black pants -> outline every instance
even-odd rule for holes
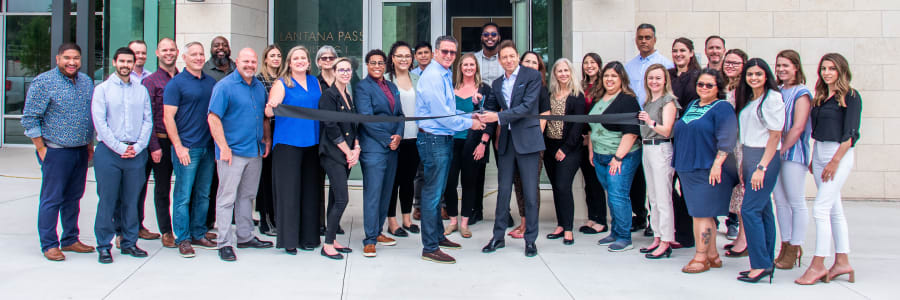
[[[296,248],[301,245],[308,248],[312,248],[318,246],[320,242],[318,233],[319,225],[319,192],[322,188],[319,184],[319,164],[318,146],[301,147],[279,144],[274,147],[273,154],[273,176],[276,221],[278,225],[277,248]]]
[[[564,141],[545,138],[546,151],[543,158],[546,171],[552,186],[553,196],[557,220],[557,226],[562,227],[564,231],[572,231],[574,220],[574,198],[572,187],[575,175],[579,168],[581,158],[578,150],[568,155],[561,161],[557,161],[556,154]]]
[[[396,210],[398,199],[399,199],[402,214],[411,214],[415,192],[415,180],[420,161],[416,144],[417,139],[402,139],[398,148],[398,165],[394,182],[387,215],[389,217],[396,217]]]
[[[212,229],[214,228],[216,219],[216,199],[218,188],[218,177],[217,168],[214,168],[212,180],[210,187],[209,202],[209,207],[207,211],[207,215],[206,224],[207,228]],[[212,163],[215,165],[215,162]]]
[[[262,159],[262,168],[256,202],[256,208],[260,216],[260,223],[259,227],[260,232],[276,230],[273,189],[274,188],[273,184],[272,167],[273,156],[271,152],[270,155]]]
[[[675,241],[686,247],[693,247],[695,243],[693,231],[693,219],[689,214],[686,205],[683,193],[683,186],[680,190],[675,188],[678,181],[678,174],[676,173],[673,180],[673,190],[672,195],[675,231]]]
[[[475,149],[480,143],[480,134],[478,134],[477,139],[473,137],[466,139],[454,139],[453,150],[453,154],[444,193],[444,201],[448,215],[454,217],[461,215],[467,218],[472,217],[475,202],[483,197],[484,193],[484,185],[486,164],[489,153],[486,146],[485,155],[481,160],[475,161],[473,155]],[[462,206],[459,205],[459,197],[457,191],[457,184],[461,182],[462,188]]]
[[[162,157],[159,163],[154,163],[149,157],[145,170],[147,180],[152,172],[155,183],[154,190],[154,200],[156,216],[160,234],[172,233],[172,223],[170,211],[171,198],[170,200],[171,181],[173,169],[171,154],[171,141],[166,138],[158,138],[162,153]],[[148,180],[144,185],[141,192],[138,204],[138,221],[143,229],[144,212],[144,208],[147,191]]]
[[[647,222],[648,210],[646,204],[646,181],[643,168],[643,164],[641,162],[637,167],[630,191],[631,204],[634,215],[633,220],[633,226],[637,226],[642,225],[646,226]]]
[[[589,151],[588,147],[582,147],[581,151],[580,168],[584,181],[585,199],[587,207],[587,214],[588,219],[602,225],[607,226],[607,213],[606,194],[597,177],[594,166],[592,166],[589,157]]]
[[[526,231],[524,236],[526,243],[532,243],[537,239],[539,222],[538,217],[539,212],[538,205],[539,200],[538,193],[539,175],[538,171],[541,164],[540,159],[540,152],[521,154],[516,153],[511,137],[507,141],[507,153],[498,156],[497,164],[498,172],[498,183],[497,204],[495,212],[495,221],[493,231],[493,240],[504,240],[509,216],[509,203],[512,192],[514,174],[516,169],[522,170],[522,178],[526,217]]]
[[[350,170],[347,166],[346,162],[338,162],[333,159],[323,157],[321,165],[328,177],[330,185],[329,192],[328,214],[325,239],[325,244],[331,244],[334,242],[339,224],[345,209],[349,201],[348,185],[347,182]]]

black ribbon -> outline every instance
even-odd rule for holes
[[[398,122],[413,121],[435,119],[472,114],[470,113],[465,113],[441,116],[417,117],[370,115],[314,109],[284,104],[281,104],[273,109],[275,116],[287,117],[330,122],[355,122],[359,123],[378,122]],[[525,115],[513,114],[508,117],[515,118],[544,119],[544,120],[559,121],[579,123],[595,123],[625,125],[639,125],[639,121],[637,118],[637,113],[618,113],[614,114],[586,115]]]

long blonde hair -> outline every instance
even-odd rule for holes
[[[663,94],[666,96],[670,96],[676,98],[673,93],[670,82],[670,77],[669,73],[664,65],[660,64],[654,64],[648,67],[644,75],[644,84],[645,94],[647,98],[645,102],[649,102],[653,100],[652,97],[653,96],[648,83],[648,76],[652,70],[660,70],[663,72],[665,81]]]
[[[838,77],[835,83],[835,92],[834,96],[840,107],[846,107],[845,96],[852,95],[854,91],[850,84],[852,77],[847,60],[841,54],[835,53],[826,53],[821,59],[818,65],[817,71],[818,77],[815,87],[815,95],[812,102],[813,106],[820,106],[828,99],[829,91],[828,84],[824,82],[821,75],[823,62],[828,61],[832,62],[838,70]]]
[[[584,93],[580,81],[575,79],[575,74],[572,62],[566,58],[559,58],[553,65],[551,69],[551,79],[549,84],[551,96],[554,97],[558,94],[563,92],[567,92],[571,95],[576,96]],[[565,86],[561,86],[557,77],[556,72],[557,68],[563,65],[567,66],[570,70],[571,78]]]
[[[287,56],[283,56],[283,66],[279,77],[287,88],[294,88],[293,81],[291,78],[292,74],[291,59],[294,53],[298,51],[303,51],[307,56],[308,61],[310,60],[309,56],[309,52],[307,48],[301,45],[299,45],[290,49]],[[307,69],[306,73],[309,74],[309,69]]]
[[[460,57],[457,61],[453,70],[453,83],[454,89],[460,89],[463,83],[462,64],[465,59],[470,58],[474,61],[476,68],[474,77],[475,85],[476,89],[480,87],[482,83],[482,79],[480,73],[480,67],[478,61],[473,53],[466,53]]]

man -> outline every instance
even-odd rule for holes
[[[209,128],[206,121],[211,93],[215,84],[215,79],[203,73],[204,51],[202,44],[198,42],[190,42],[185,46],[182,56],[186,66],[182,72],[172,78],[166,86],[163,97],[164,109],[164,123],[175,154],[172,158],[176,180],[173,196],[173,224],[177,247],[183,257],[189,258],[195,255],[192,245],[209,250],[217,249],[216,244],[205,237],[207,229],[206,223],[211,181],[214,175],[214,159]]]
[[[505,246],[504,238],[509,218],[509,202],[512,190],[514,172],[518,169],[523,185],[526,212],[525,255],[530,258],[538,254],[535,243],[538,233],[538,194],[540,151],[545,150],[539,119],[522,118],[523,115],[539,115],[538,100],[542,84],[541,75],[537,70],[519,67],[519,56],[514,43],[510,40],[505,40],[499,46],[500,63],[505,71],[504,75],[494,81],[492,86],[495,97],[488,97],[484,108],[491,111],[476,115],[481,122],[491,123],[484,132],[496,132],[496,126],[500,126],[497,149],[498,191],[493,237],[481,251],[485,253],[489,253]]]
[[[708,64],[706,67],[722,71],[722,64],[724,60],[724,56],[726,51],[725,42],[723,38],[717,35],[711,35],[706,39],[705,44],[705,55],[707,56]]]
[[[233,261],[237,259],[234,252],[235,240],[232,236],[236,234],[238,248],[269,248],[273,246],[272,242],[262,241],[253,235],[252,205],[257,192],[262,166],[262,158],[267,157],[271,148],[269,122],[265,120],[264,111],[267,100],[265,87],[255,76],[257,68],[257,55],[250,47],[239,51],[237,70],[218,83],[213,90],[209,106],[208,121],[211,133],[216,145],[217,166],[220,185],[217,192],[216,216],[218,231],[218,249],[220,260]],[[232,232],[231,220],[233,216],[237,227],[236,232]]]
[[[644,23],[637,27],[635,42],[640,54],[631,60],[624,66],[630,82],[629,86],[636,96],[640,105],[643,107],[646,97],[643,79],[647,68],[654,64],[662,64],[668,69],[673,68],[674,64],[662,55],[655,49],[656,37],[655,27],[650,24]],[[633,217],[631,231],[637,231],[645,228],[644,236],[652,236],[652,231],[647,224],[648,211],[646,207],[646,185],[642,165],[639,165],[635,174],[630,192],[630,196],[632,204],[632,210],[635,216]]]
[[[499,26],[496,24],[491,22],[483,25],[480,39],[482,48],[474,54],[477,60],[483,82],[491,83],[503,74],[503,70],[498,59],[498,50],[497,48],[501,38],[499,31]]]
[[[478,130],[485,128],[482,123],[469,117],[456,116],[452,117],[417,121],[420,131],[417,137],[417,146],[424,169],[424,185],[422,189],[421,210],[421,235],[423,246],[422,259],[440,263],[455,263],[455,258],[441,251],[440,248],[459,249],[460,245],[445,238],[439,207],[449,174],[449,169],[453,153],[453,136],[456,132],[466,130],[470,128]],[[442,116],[453,115],[457,112],[452,79],[453,74],[450,69],[458,53],[458,42],[451,36],[442,36],[437,38],[435,45],[438,49],[434,57],[436,63],[430,63],[419,79],[416,89],[416,116]]]
[[[170,211],[170,202],[171,178],[173,171],[171,148],[172,144],[168,137],[164,121],[163,93],[167,84],[178,72],[175,65],[179,51],[174,41],[169,38],[163,38],[159,42],[155,51],[158,63],[158,69],[142,81],[150,96],[153,116],[153,132],[150,137],[149,148],[150,153],[145,170],[145,177],[149,181],[150,171],[153,170],[154,186],[154,200],[157,222],[162,238],[161,242],[164,247],[175,248],[175,240],[172,230],[172,223]],[[141,192],[141,200],[138,205],[142,208],[147,192],[147,184],[145,184]],[[139,215],[143,217],[143,210],[139,210]],[[139,236],[144,231],[140,230]]]
[[[140,258],[148,256],[147,252],[137,247],[138,232],[140,227],[137,206],[139,201],[141,188],[147,178],[144,173],[148,154],[146,150],[153,125],[150,100],[146,88],[139,83],[132,80],[132,70],[136,56],[132,50],[123,46],[115,52],[113,59],[115,74],[96,87],[93,94],[92,107],[92,116],[99,143],[96,153],[94,168],[99,199],[94,226],[100,263],[108,264],[114,262],[109,249],[118,224],[120,230],[121,244],[121,254]]]
[[[419,66],[410,71],[410,72],[420,76],[428,65],[432,60],[433,56],[432,49],[431,45],[426,41],[419,41],[415,46],[414,52],[415,58]]]
[[[203,66],[203,72],[207,75],[215,79],[217,82],[234,71],[236,67],[234,61],[230,58],[231,52],[229,42],[225,37],[217,36],[211,41],[210,50],[210,58]]]
[[[86,245],[79,241],[78,219],[80,207],[80,200],[84,192],[88,163],[93,157],[93,145],[91,140],[94,134],[90,110],[93,82],[89,76],[78,71],[81,66],[81,48],[73,43],[64,43],[59,48],[55,57],[57,67],[41,74],[33,79],[27,93],[21,123],[25,130],[24,134],[30,138],[35,146],[42,173],[42,181],[38,215],[38,229],[42,253],[46,259],[53,261],[63,261],[65,257],[62,251],[85,253],[93,252],[94,248]],[[57,220],[62,223],[63,235],[59,238],[57,232]]]

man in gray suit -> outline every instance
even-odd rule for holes
[[[535,243],[538,233],[538,193],[540,152],[545,149],[538,119],[522,118],[523,115],[539,115],[538,100],[542,84],[541,75],[537,70],[519,67],[519,56],[514,43],[508,40],[501,43],[499,47],[500,62],[505,72],[492,83],[494,97],[487,97],[484,107],[491,111],[476,115],[480,121],[490,124],[484,132],[496,132],[496,126],[500,126],[498,141],[498,193],[493,234],[491,241],[481,251],[485,253],[489,253],[505,246],[504,238],[509,215],[509,204],[513,183],[514,171],[518,170],[523,183],[526,210],[525,255],[531,258],[537,254]]]

